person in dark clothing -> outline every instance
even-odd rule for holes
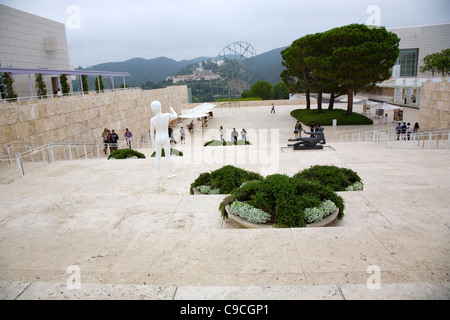
[[[119,137],[115,131],[114,129],[113,129],[110,136],[109,141],[111,145],[111,151],[116,151],[118,148],[118,143]]]

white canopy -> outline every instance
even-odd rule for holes
[[[383,110],[402,110],[402,108],[394,105],[389,104],[385,102],[383,103],[382,103],[375,105],[370,108],[372,108],[376,110],[382,109]]]
[[[209,103],[204,103],[200,105],[199,105],[192,109],[188,111],[184,114],[179,117],[187,119],[186,118],[190,119],[197,118],[201,118],[207,116],[208,116],[208,114],[216,105]]]
[[[180,118],[189,119],[201,118],[207,116],[208,116],[208,114],[207,112],[203,112],[199,110],[196,110],[192,109],[190,110],[184,114],[180,116]]]
[[[194,110],[204,112],[208,112],[212,110],[212,109],[216,107],[216,105],[209,103],[204,103],[200,105],[191,110]]]

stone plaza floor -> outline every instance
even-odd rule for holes
[[[394,123],[375,119],[374,126],[342,127],[326,127],[325,132],[330,147],[320,151],[296,151],[285,149],[296,122],[289,113],[300,106],[281,106],[271,115],[269,105],[260,107],[216,108],[203,136],[199,128],[185,143],[172,146],[184,153],[184,157],[173,157],[174,179],[157,179],[152,149],[139,149],[148,159],[106,161],[106,158],[89,160],[59,161],[30,170],[21,178],[4,177],[0,189],[0,299],[107,299],[192,300],[215,299],[219,300],[374,299],[450,299],[450,154],[448,150],[387,148],[382,144],[368,142],[346,143],[339,140],[340,133],[360,130],[393,129]],[[364,179],[364,191],[338,193],[345,199],[345,218],[325,228],[248,230],[221,218],[218,207],[224,195],[189,195],[189,186],[202,173],[229,164],[264,174],[281,173],[290,175],[314,165],[333,165],[353,169]],[[203,142],[218,138],[217,129],[222,125],[227,131],[226,140],[234,127],[239,133],[243,127],[249,132],[250,146],[206,147],[193,142],[199,135]],[[405,121],[414,123],[418,118],[418,110],[405,109]],[[186,121],[177,125],[174,132],[187,125]],[[166,173],[166,161],[162,159],[162,173]]]

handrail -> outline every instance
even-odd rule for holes
[[[96,90],[92,90],[87,93],[81,92],[71,92],[67,94],[58,95],[52,94],[50,94],[42,96],[30,96],[20,97],[14,98],[0,99],[0,103],[1,102],[5,104],[9,102],[35,101],[37,102],[41,101],[45,101],[47,99],[55,99],[74,96],[88,96],[88,94],[109,93],[121,91],[132,90],[141,90],[143,89],[137,87],[134,87],[130,88],[125,88],[105,89],[98,92]]]
[[[90,154],[97,154],[97,158],[100,158],[100,145],[97,143],[62,142],[61,142],[53,142],[49,143],[41,144],[38,146],[33,146],[33,143],[12,143],[4,146],[8,154],[1,155],[0,160],[8,160],[10,165],[15,160],[18,167],[20,176],[24,176],[25,172],[23,166],[23,160],[29,157],[31,162],[40,161],[38,162],[51,163],[57,161],[57,156],[60,155],[65,160],[71,160],[84,158],[88,159]],[[13,153],[11,152],[11,148],[15,146],[29,146],[29,150]],[[82,147],[83,151],[82,155],[79,154],[78,147]],[[35,160],[37,154],[41,154],[41,159]],[[62,147],[64,149],[56,153],[58,147]],[[108,146],[108,152],[110,149],[108,144]],[[77,147],[74,150],[73,147]]]
[[[420,132],[402,133],[398,134],[397,132],[391,130],[383,132],[375,130],[372,131],[356,132],[341,134],[341,142],[370,142],[379,143],[381,142],[386,143],[386,148],[392,147],[405,148],[403,147],[421,148],[425,148],[425,144],[428,149],[434,148],[438,149],[442,149],[439,145],[441,141],[446,141],[445,149],[450,150],[450,129],[431,129],[433,130],[419,131]],[[436,146],[432,146],[434,141]]]

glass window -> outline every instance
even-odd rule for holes
[[[418,63],[418,53],[419,49],[401,49],[397,64],[400,64],[401,66],[400,76],[405,77],[416,77],[417,75]]]

